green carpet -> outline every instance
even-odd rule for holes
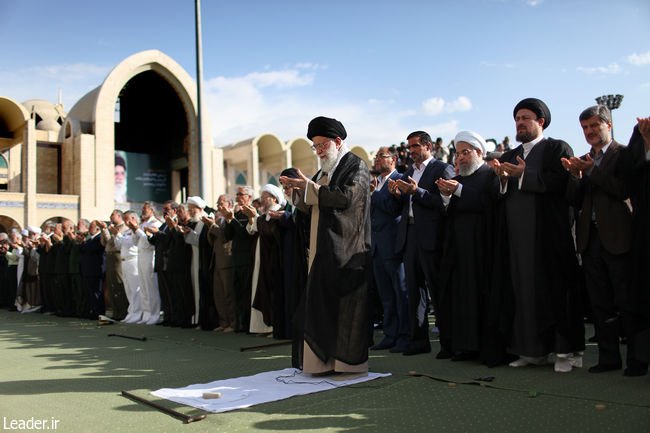
[[[384,352],[371,352],[370,365],[371,371],[390,372],[392,376],[357,385],[288,399],[221,414],[209,414],[205,420],[189,424],[121,396],[119,391],[126,390],[186,414],[195,415],[205,412],[150,396],[147,392],[164,387],[179,387],[290,367],[290,345],[240,353],[240,347],[269,344],[276,340],[239,334],[227,334],[153,326],[119,324],[100,327],[90,321],[2,311],[0,317],[0,420],[6,428],[12,420],[45,419],[58,421],[57,432],[81,432],[98,431],[138,433],[190,431],[203,432],[285,431],[314,432],[650,432],[650,378],[625,378],[621,371],[592,375],[585,370],[596,362],[596,346],[589,346],[585,355],[585,367],[566,374],[555,373],[551,366],[518,368],[501,367],[490,369],[477,363],[436,360],[437,343],[433,341],[433,353],[410,357]],[[480,377],[495,376],[492,385],[513,390],[494,389],[473,385],[450,384],[423,377],[411,377],[410,370],[453,381],[465,381]],[[107,336],[109,332],[148,337],[145,342]]]

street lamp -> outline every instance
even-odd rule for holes
[[[617,94],[618,95],[613,95],[604,95],[600,97],[594,98],[599,105],[603,105],[607,106],[610,112],[615,109],[619,108],[621,103],[623,99],[623,95]],[[612,130],[611,128],[612,135],[612,139],[614,139],[614,135],[613,120],[612,122]]]

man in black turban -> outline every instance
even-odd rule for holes
[[[315,118],[309,123],[308,128],[307,136],[309,140],[313,140],[314,137],[319,136],[331,138],[339,138],[344,141],[347,137],[347,133],[342,123],[335,119],[321,116],[316,118]]]
[[[309,373],[342,372],[368,374],[368,337],[367,285],[370,260],[370,219],[369,172],[365,162],[351,152],[343,142],[347,134],[342,124],[337,120],[318,116],[310,122],[307,134],[321,162],[321,170],[310,180],[298,170],[299,179],[281,175],[280,180],[285,187],[290,186],[299,192],[295,205],[310,216],[308,274],[301,321],[304,333],[304,352],[302,364],[303,371]]]
[[[567,142],[544,137],[543,131],[550,123],[550,110],[541,100],[527,97],[515,106],[516,139],[523,144],[505,153],[495,162],[494,169],[501,181],[501,193],[504,197],[498,226],[501,251],[495,252],[496,262],[502,266],[496,273],[503,281],[493,281],[493,290],[507,289],[499,299],[507,299],[512,296],[514,310],[510,321],[503,321],[504,314],[492,315],[502,322],[501,330],[507,337],[509,351],[521,357],[509,365],[517,367],[533,364],[540,365],[554,360],[556,372],[568,372],[575,366],[582,366],[581,352],[584,348],[584,330],[578,299],[577,264],[569,217],[569,205],[565,197],[568,175],[561,163],[561,158],[569,158],[574,154]],[[557,354],[554,359],[548,359],[551,353]]]
[[[536,118],[545,119],[542,125],[542,129],[546,129],[550,125],[551,119],[551,115],[550,111],[547,106],[544,102],[536,98],[526,98],[518,103],[515,107],[513,111],[513,117],[516,119],[518,111],[522,109],[526,109],[531,111],[538,117]]]

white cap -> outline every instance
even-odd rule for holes
[[[192,196],[187,199],[187,203],[190,204],[194,205],[202,209],[206,208],[206,203],[201,197],[197,196]]]
[[[473,131],[462,131],[456,134],[454,141],[455,145],[457,146],[459,142],[465,142],[477,149],[481,150],[483,157],[486,153],[486,143],[484,139],[477,133]]]
[[[278,202],[281,206],[285,206],[286,205],[286,201],[284,197],[283,191],[278,187],[272,184],[267,184],[262,188],[262,192],[267,192],[276,197],[276,198]]]

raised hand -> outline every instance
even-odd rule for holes
[[[505,173],[511,177],[519,178],[523,175],[526,165],[525,161],[519,156],[517,156],[517,160],[518,164],[514,164],[507,162],[501,164]]]

